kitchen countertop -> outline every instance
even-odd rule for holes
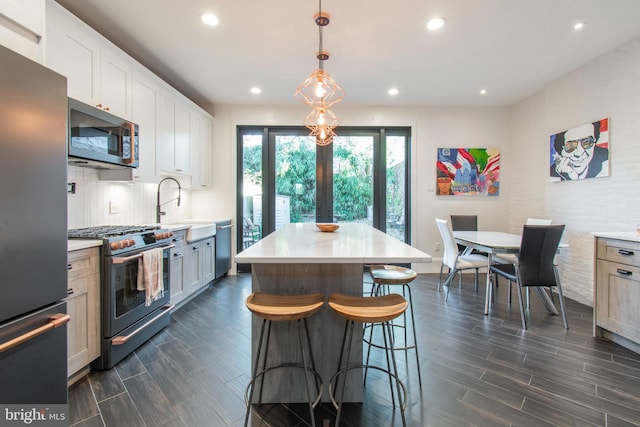
[[[163,223],[159,224],[161,228],[167,229],[171,231],[176,231],[185,230],[195,225],[200,225],[210,223],[216,223],[227,222],[231,221],[230,217],[225,219],[190,219],[180,220],[175,222],[169,223]]]
[[[623,240],[627,241],[640,242],[640,233],[636,232],[592,232],[591,234],[597,237],[609,238]]]
[[[102,240],[96,240],[90,239],[92,240],[78,239],[68,239],[67,243],[68,252],[89,248],[102,246],[103,242]]]
[[[372,227],[365,224],[355,223],[349,223],[339,224],[340,228],[334,232],[320,232],[313,223],[296,223],[287,225],[264,238],[235,256],[235,261],[239,263],[257,264],[276,263],[336,263],[340,264],[357,263],[392,263],[431,262],[431,256]]]

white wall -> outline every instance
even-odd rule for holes
[[[564,239],[571,247],[560,254],[560,269],[566,296],[592,306],[594,243],[590,231],[633,231],[640,222],[640,125],[640,38],[607,54],[550,84],[541,91],[511,108],[511,148],[503,158],[503,164],[511,173],[503,181],[509,192],[510,230],[518,231],[527,216],[541,216],[566,225]],[[610,177],[555,183],[548,182],[549,138],[551,134],[606,117],[610,118]]]
[[[436,217],[448,218],[450,214],[473,213],[479,215],[479,227],[506,231],[508,226],[508,197],[505,192],[498,197],[435,197],[435,172],[436,147],[499,147],[504,152],[509,150],[509,108],[388,108],[366,107],[342,108],[338,104],[334,111],[344,126],[410,126],[412,130],[412,219],[413,245],[437,258],[441,258],[442,252],[434,252],[434,244],[441,241],[435,222]],[[293,107],[237,106],[217,106],[214,112],[212,187],[210,191],[193,192],[193,212],[208,217],[236,217],[236,125],[301,125],[308,108],[302,105]],[[433,265],[417,264],[413,267],[420,272],[439,271],[439,263]]]

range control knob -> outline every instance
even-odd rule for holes
[[[135,240],[133,239],[127,239],[125,242],[126,247],[130,247],[135,245]]]
[[[118,242],[111,242],[110,244],[110,248],[111,250],[115,250],[118,249]]]

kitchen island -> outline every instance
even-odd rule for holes
[[[252,290],[276,294],[295,294],[320,292],[327,296],[334,292],[350,295],[363,295],[363,271],[366,264],[411,263],[431,262],[431,256],[365,224],[353,223],[340,224],[340,228],[334,232],[320,232],[313,223],[288,224],[236,255],[235,262],[252,264]],[[317,370],[325,382],[323,401],[328,401],[328,382],[338,366],[338,359],[344,328],[344,321],[326,306],[308,321]],[[276,371],[269,372],[265,379],[262,402],[305,402],[304,382],[299,372]],[[272,340],[269,355],[277,364],[280,360],[297,361],[297,327],[293,321],[282,324],[273,323]],[[350,372],[344,401],[357,402],[362,401],[362,379],[359,371],[354,370]],[[362,325],[354,334],[354,349],[351,361],[362,362]],[[262,320],[254,316],[252,320],[252,367]]]

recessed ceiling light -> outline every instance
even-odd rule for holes
[[[254,94],[259,94],[261,93],[261,89],[258,87],[252,87],[250,90],[251,93]]]
[[[581,21],[574,24],[574,30],[580,30],[582,29],[586,26],[586,22],[585,21]]]
[[[201,18],[202,22],[210,26],[216,26],[219,24],[219,20],[217,16],[215,14],[211,13],[202,13]]]
[[[440,29],[445,25],[446,21],[446,19],[442,17],[438,17],[432,19],[428,21],[427,25],[427,29],[430,31],[434,31]]]
[[[480,92],[481,95],[485,95],[487,93],[486,89],[481,89]]]
[[[392,88],[388,90],[388,94],[393,96],[398,95],[399,91],[397,88]]]

